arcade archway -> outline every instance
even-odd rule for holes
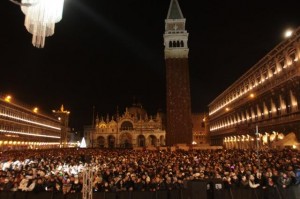
[[[146,145],[145,140],[145,136],[143,135],[139,135],[137,139],[137,145],[140,147],[145,147]]]
[[[153,135],[150,135],[148,138],[149,147],[150,146],[157,146],[157,142],[158,142],[157,138]]]
[[[128,133],[122,133],[120,137],[120,147],[125,148],[132,148],[132,136]]]
[[[109,137],[108,135],[108,148],[115,148],[115,145],[116,141],[114,140],[116,140],[114,136],[110,135]]]
[[[104,148],[105,146],[105,138],[103,136],[99,136],[97,139],[97,144],[96,145],[100,148]]]

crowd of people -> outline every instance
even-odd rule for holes
[[[92,176],[92,186],[94,192],[143,191],[150,191],[180,189],[185,189],[185,183],[191,180],[202,180],[217,179],[222,180],[225,188],[244,188],[263,189],[274,186],[284,188],[300,184],[300,155],[299,151],[290,149],[276,150],[264,150],[259,152],[251,150],[227,150],[223,149],[215,150],[191,150],[187,151],[181,150],[172,151],[168,150],[141,150],[137,151],[126,149],[49,149],[45,150],[11,151],[2,152],[0,162],[0,191],[32,191],[36,192],[49,191],[68,193],[77,193],[82,192],[84,181],[84,172],[91,170]]]

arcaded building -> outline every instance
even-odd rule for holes
[[[300,97],[300,28],[297,28],[291,37],[286,39],[279,44],[259,61],[222,93],[209,104],[209,123],[210,139],[211,145],[216,145],[223,146],[227,148],[244,148],[265,147],[291,147],[295,148],[299,146],[300,134],[300,113],[299,109]]]
[[[68,123],[68,119],[69,111],[64,110],[62,105],[61,110],[55,111],[55,115],[49,114],[44,114],[37,110],[39,109],[33,107],[31,108],[28,106],[14,100],[9,96],[0,96],[0,150],[21,149],[50,148],[57,147],[62,147],[66,146],[67,138],[67,133],[69,132]]]
[[[124,113],[121,114],[117,113],[113,116],[106,115],[106,117],[96,117],[94,125],[84,127],[84,134],[87,145],[87,147],[94,148],[121,148],[144,147],[154,147],[165,146],[165,137],[166,135],[164,123],[164,114],[158,112],[156,115],[152,116],[148,115],[147,111],[139,104],[133,104],[132,106],[125,109]]]

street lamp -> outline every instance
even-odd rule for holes
[[[33,110],[34,113],[38,113],[38,108],[36,106]]]
[[[12,97],[9,95],[5,97],[5,101],[7,102],[11,102]]]
[[[62,14],[63,10],[64,0],[9,0],[12,2],[20,6],[22,11],[25,15],[25,22],[24,24],[28,32],[32,34],[32,45],[38,48],[43,48],[45,44],[45,37],[54,35],[55,23],[59,22],[62,18]]]
[[[293,33],[294,32],[290,29],[287,29],[284,34],[284,37],[287,38],[291,37]]]

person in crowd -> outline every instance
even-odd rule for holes
[[[254,188],[254,189],[259,187],[261,185],[255,181],[255,179],[254,175],[250,175],[249,178],[249,186],[250,188]]]
[[[47,191],[43,180],[42,178],[37,178],[36,180],[36,184],[32,191],[37,193],[42,192],[43,192]]]
[[[144,182],[143,182],[141,177],[138,176],[134,181],[134,190],[137,191],[143,191],[144,189]]]
[[[102,192],[103,190],[103,184],[104,186],[103,181],[101,176],[100,178],[97,174],[94,179],[95,179],[93,183],[93,192]]]
[[[14,183],[12,178],[6,177],[4,180],[4,182],[1,188],[2,191],[12,191],[10,190],[14,187]]]
[[[285,173],[282,173],[278,179],[278,180],[277,182],[279,187],[284,189],[288,188],[291,184],[292,180],[287,174],[288,173],[283,172]]]
[[[103,189],[104,192],[111,192],[112,191],[109,183],[108,182],[104,182]]]
[[[295,185],[299,185],[300,183],[300,167],[296,169],[295,172]]]
[[[44,184],[46,192],[47,191],[54,191],[56,188],[56,177],[52,174],[50,175],[46,175]]]
[[[124,178],[124,183],[123,184],[127,192],[128,191],[133,191],[134,186],[134,182],[133,182],[129,172],[128,172]]]
[[[22,191],[33,191],[36,185],[36,181],[38,181],[34,178],[30,178],[28,181],[27,187]]]
[[[78,176],[77,175],[73,178],[75,178],[73,183],[71,185],[70,193],[80,193],[82,191],[83,185],[81,181],[80,181]]]
[[[264,194],[265,195],[265,199],[279,199],[281,197],[278,190],[277,186],[273,180],[273,178],[268,176]]]
[[[240,186],[240,182],[236,173],[235,172],[231,172],[231,186],[233,189],[241,187]]]
[[[240,186],[242,188],[249,188],[249,180],[248,180],[246,175],[244,175],[241,177]]]

